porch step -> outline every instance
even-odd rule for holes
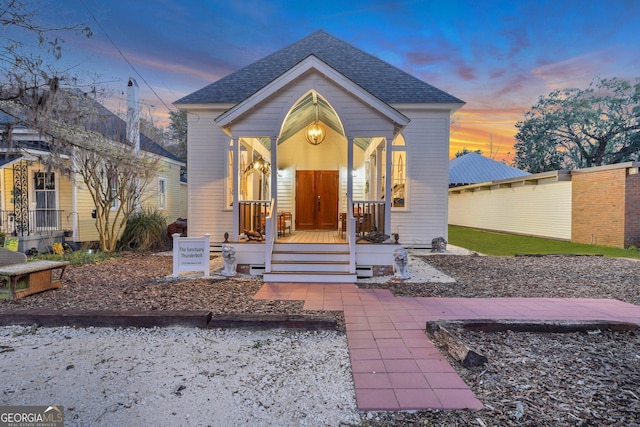
[[[289,251],[302,252],[348,252],[349,250],[348,244],[344,243],[290,243],[274,242],[273,251],[284,251],[291,252]]]
[[[310,251],[272,251],[272,262],[307,262],[311,263],[326,262],[332,262],[336,263],[345,262],[349,263],[349,252]]]
[[[285,261],[272,261],[272,272],[328,272],[326,271],[338,273],[340,272],[349,273],[349,261],[295,261],[287,260]]]
[[[283,283],[355,283],[357,279],[356,274],[329,272],[301,272],[280,272],[264,273],[263,280],[266,283],[272,283],[276,282]]]
[[[300,282],[323,283],[355,283],[357,275],[349,272],[350,260],[348,245],[344,244],[280,244],[276,243],[272,252],[271,272],[263,275],[264,282]]]

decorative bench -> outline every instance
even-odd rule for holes
[[[62,285],[62,277],[69,262],[63,261],[37,261],[26,263],[26,255],[0,248],[0,300],[17,300],[26,296],[47,290],[60,288]]]

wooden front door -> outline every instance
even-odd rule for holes
[[[301,230],[333,230],[337,229],[338,216],[338,171],[296,171],[296,229]]]

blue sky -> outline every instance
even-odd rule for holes
[[[456,116],[452,134],[452,154],[463,147],[482,150],[488,156],[491,148],[499,160],[512,152],[514,125],[539,98],[556,88],[585,87],[595,77],[617,77],[629,79],[640,77],[640,0],[443,1],[437,0],[396,1],[276,1],[100,0],[31,0],[42,12],[44,21],[61,25],[87,23],[96,34],[89,40],[66,34],[62,64],[87,77],[98,75],[98,81],[124,88],[128,77],[136,77],[141,88],[141,98],[162,125],[173,101],[214,81],[317,30],[322,29],[464,100],[467,104]],[[123,59],[119,49],[140,75]]]

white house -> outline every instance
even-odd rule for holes
[[[353,282],[357,275],[388,273],[392,265],[396,233],[403,246],[430,247],[432,239],[447,236],[447,205],[449,137],[450,117],[464,102],[359,49],[322,31],[318,31],[175,102],[188,115],[189,213],[189,234],[194,236],[210,233],[213,241],[221,242],[227,232],[229,242],[235,247],[239,270],[264,273],[265,281],[318,281]],[[254,233],[258,240],[246,239]]]

